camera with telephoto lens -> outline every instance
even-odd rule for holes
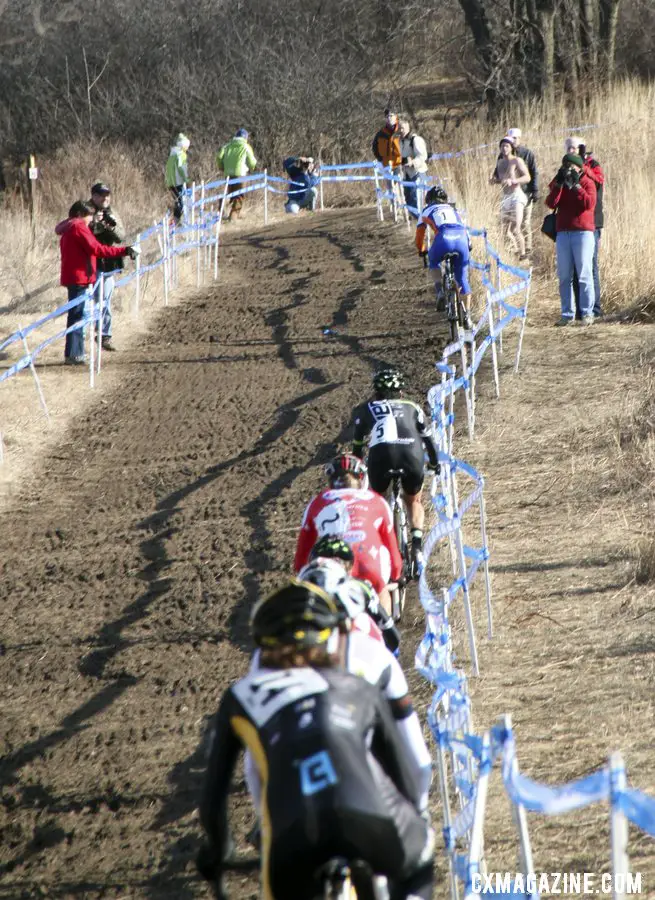
[[[115,219],[109,212],[105,210],[104,212],[102,222],[111,228],[115,228],[117,223]]]
[[[581,174],[578,170],[571,166],[568,166],[566,170],[563,183],[565,187],[569,189],[573,189],[579,183]]]

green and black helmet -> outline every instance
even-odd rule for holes
[[[310,558],[313,560],[318,558],[335,559],[350,562],[354,562],[354,554],[350,545],[340,537],[329,535],[325,535],[317,541],[311,551]]]
[[[394,368],[388,368],[377,372],[374,376],[373,381],[373,387],[377,395],[384,397],[396,395],[402,391],[405,385],[404,376],[400,371]]]

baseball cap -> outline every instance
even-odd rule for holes
[[[235,134],[235,137],[244,138],[244,139],[248,139],[249,135],[248,131],[244,128],[239,128]]]
[[[522,135],[521,128],[511,128],[507,130],[507,135],[510,139],[519,140]]]
[[[103,183],[99,182],[94,184],[91,188],[91,194],[110,194],[111,192],[110,187]]]

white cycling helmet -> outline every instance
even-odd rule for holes
[[[302,568],[298,574],[299,579],[318,586],[335,599],[345,610],[349,618],[353,619],[358,615],[366,610],[365,600],[360,591],[351,591],[352,581],[340,563],[334,559],[319,557]]]

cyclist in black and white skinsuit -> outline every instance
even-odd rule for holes
[[[389,471],[403,469],[401,484],[412,537],[412,551],[419,570],[423,567],[422,542],[425,515],[421,499],[424,476],[424,450],[428,455],[428,465],[439,474],[438,450],[422,409],[412,401],[402,398],[404,379],[402,373],[394,369],[385,369],[375,374],[373,381],[374,399],[358,406],[353,412],[354,428],[353,454],[363,459],[368,439],[368,474],[370,487],[378,493],[385,495],[391,482]]]
[[[226,898],[222,875],[229,842],[227,807],[231,779],[241,747],[247,747],[256,761],[262,785],[262,884],[264,900],[304,900],[315,895],[315,871],[335,856],[366,861],[375,873],[388,876],[393,900],[428,900],[432,895],[434,834],[418,812],[418,788],[409,769],[386,701],[376,687],[339,668],[334,652],[343,615],[331,598],[316,586],[294,580],[255,607],[252,620],[253,636],[262,651],[262,670],[249,673],[225,692],[216,718],[200,814],[208,841],[198,855],[198,869],[214,884],[217,897]]]

